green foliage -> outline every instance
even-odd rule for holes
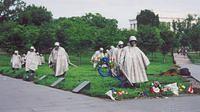
[[[169,30],[164,30],[166,31],[161,31],[160,33],[161,39],[162,37],[163,42],[160,49],[161,52],[164,56],[163,61],[165,64],[166,59],[165,55],[169,52],[171,51],[172,54],[173,52],[173,47],[175,43],[174,41],[176,40],[174,38],[175,36],[173,32]]]
[[[116,43],[120,40],[128,38],[123,35],[124,30],[121,30],[117,28],[117,20],[113,19],[108,19],[104,17],[97,13],[98,14],[93,14],[89,13],[84,16],[80,17],[76,17],[68,18],[68,24],[65,24],[68,29],[67,31],[67,35],[69,39],[70,42],[75,42],[72,44],[75,49],[79,49],[77,50],[80,51],[85,47],[85,49],[99,49],[99,47],[108,47],[111,45],[116,45]],[[63,21],[65,20],[67,23],[67,19],[62,18],[62,22]],[[126,31],[129,32],[133,32],[131,31]]]
[[[161,37],[164,42],[163,42],[161,47],[161,51],[163,54],[167,54],[172,48],[174,43],[173,40],[174,42],[174,33],[171,31],[162,31],[160,34]]]
[[[158,49],[159,45],[159,31],[155,28],[147,27],[149,28],[142,28],[137,32],[133,30],[121,29],[117,29],[117,20],[113,19],[108,19],[99,14],[93,14],[89,13],[82,17],[60,18],[55,20],[49,21],[51,20],[51,16],[50,12],[43,7],[36,7],[35,5],[26,7],[24,11],[20,13],[19,20],[20,23],[26,25],[21,25],[15,22],[10,22],[2,23],[2,27],[0,29],[3,33],[0,36],[1,47],[5,49],[9,52],[17,49],[24,53],[28,50],[31,45],[35,46],[37,51],[44,53],[49,53],[55,41],[59,41],[64,48],[68,51],[73,52],[77,52],[81,60],[81,56],[85,51],[90,50],[99,49],[99,47],[109,48],[112,45],[116,45],[119,40],[127,41],[130,36],[138,34],[140,38],[141,47],[145,48],[150,47],[146,51],[154,52]],[[50,15],[44,18],[47,18],[45,19],[39,17],[45,15]],[[25,17],[28,21],[23,22]],[[34,22],[38,21],[42,23]],[[34,26],[38,24],[40,26]]]
[[[7,66],[2,67],[4,66],[0,67],[0,73],[3,74],[7,73],[11,68]]]
[[[12,20],[16,20],[19,14],[25,7],[25,2],[24,2],[21,0],[0,0],[0,23],[4,21]]]
[[[36,47],[37,51],[41,52],[42,53],[50,53],[50,49],[51,50],[53,46],[55,41],[56,41],[56,31],[58,27],[58,25],[57,24],[53,22],[49,22],[49,23],[41,25],[39,28],[39,34],[32,45],[34,45]]]
[[[137,20],[137,26],[139,27],[143,25],[155,26],[158,27],[159,25],[159,16],[158,15],[154,15],[156,14],[150,10],[144,9],[146,10],[141,10],[140,14],[138,14],[136,18]]]
[[[198,51],[200,51],[200,24],[198,25],[196,25],[192,27],[190,31],[188,31],[188,35],[191,46],[193,49],[193,50]]]
[[[0,31],[3,32],[0,35],[0,40],[1,44],[0,47],[6,49],[8,53],[9,51],[10,53],[17,49],[20,51],[26,51],[30,46],[34,44],[37,39],[39,35],[39,29],[37,27],[33,26],[26,26],[20,25],[15,22],[10,22],[12,21],[1,23]]]
[[[27,24],[40,25],[46,22],[50,22],[52,19],[52,13],[50,11],[46,11],[48,10],[44,7],[38,7],[34,5],[30,6],[27,6],[19,15],[19,16],[18,20],[20,24],[27,25]]]
[[[24,44],[23,48],[22,49],[24,52],[28,50],[30,47],[31,46],[35,44],[33,43],[36,43],[39,38],[40,34],[40,29],[37,28],[39,27],[28,25],[26,27],[25,25],[22,33],[23,34],[21,38],[23,38]]]
[[[95,32],[97,32],[96,28],[92,26],[91,26],[84,21],[78,18],[77,16],[77,18],[73,17],[75,18],[63,19],[60,21],[59,22],[61,26],[61,27],[58,31],[62,32],[65,37],[66,38],[59,38],[59,34],[57,37],[57,40],[61,40],[59,41],[71,48],[70,50],[82,52],[84,50],[90,48],[94,45],[95,38]],[[66,42],[64,41],[60,41],[62,40],[66,40]]]
[[[147,70],[147,74],[159,74],[168,70],[173,65],[172,60],[172,59],[171,55],[167,55],[165,56],[166,60],[166,61],[164,64],[163,61],[164,56],[160,53],[155,53],[155,55],[154,53],[155,57],[150,56],[152,55],[147,55],[150,61],[150,65],[149,65]]]
[[[43,23],[40,24],[36,23],[32,19],[36,18],[31,14],[39,11],[44,11],[40,14],[46,13],[50,15],[48,11],[44,7],[28,6],[21,14],[19,20],[23,19],[23,16],[31,19],[22,25],[18,24],[17,22],[9,21],[2,23],[0,29],[1,32],[0,37],[1,47],[5,49],[10,53],[14,50],[18,49],[21,52],[25,53],[32,45],[36,47],[36,50],[42,53],[49,53],[55,41],[59,41],[63,47],[69,51],[74,52],[78,52],[80,57],[85,51],[90,50],[99,49],[99,47],[109,48],[109,46],[117,44],[119,40],[127,40],[129,36],[136,34],[136,31],[132,30],[122,29],[117,29],[117,21],[114,19],[108,19],[104,17],[99,14],[93,14],[89,13],[81,17],[61,18],[50,21],[51,20],[37,20]],[[39,15],[42,16],[44,15]]]
[[[10,59],[7,57],[11,57],[8,55],[0,55],[0,65],[1,67],[5,66],[9,66],[10,64]]]
[[[92,26],[94,26],[101,29],[102,28],[110,27],[117,28],[117,22],[118,24],[117,20],[113,19],[107,19],[100,14],[98,13],[95,14],[90,13],[86,14],[86,15],[82,17],[83,21],[84,21],[91,25]]]
[[[188,56],[192,62],[192,63],[196,64],[200,64],[200,52],[197,52],[193,53],[188,53]]]
[[[140,26],[140,29],[139,27],[137,35],[138,39],[138,46],[144,50],[146,52],[154,52],[158,50],[160,46],[161,42],[162,44],[162,39],[160,37],[160,32],[158,28],[154,27],[152,27],[147,25],[145,26]]]
[[[180,43],[181,43],[181,46],[188,46],[192,48],[192,49],[196,51],[200,50],[199,43],[200,45],[200,32],[199,34],[200,28],[200,24],[199,20],[200,20],[198,16],[194,15],[190,15],[190,13],[187,18],[182,21],[178,20],[180,21],[173,21],[173,27],[175,34],[176,32],[176,37],[178,38]]]
[[[31,45],[34,45],[39,52],[44,53],[49,53],[55,41],[59,41],[64,48],[71,52],[77,52],[81,60],[81,55],[88,50],[95,50],[100,48],[98,47],[110,48],[108,47],[112,45],[116,46],[117,43],[120,39],[126,43],[128,39],[131,35],[136,35],[138,38],[138,46],[146,52],[154,52],[161,48],[162,53],[165,54],[173,47],[170,46],[178,46],[179,42],[184,46],[189,46],[196,50],[200,50],[199,46],[200,42],[199,37],[199,22],[196,16],[190,15],[183,21],[173,21],[173,28],[177,38],[171,38],[173,34],[169,31],[170,27],[167,23],[160,23],[158,15],[153,12],[149,10],[142,10],[138,16],[137,14],[138,27],[138,31],[123,29],[117,29],[117,20],[103,17],[101,14],[97,13],[96,14],[88,13],[86,15],[79,17],[61,18],[52,20],[52,13],[42,6],[38,7],[33,5],[27,7],[24,2],[20,0],[13,0],[12,2],[8,0],[1,0],[0,8],[2,9],[0,13],[4,13],[7,17],[5,18],[13,18],[11,19],[5,19],[6,21],[0,23],[0,30],[1,32],[0,37],[1,47],[10,53],[14,50],[19,50],[24,53],[28,50]],[[175,42],[173,44],[169,44],[169,41]],[[198,22],[193,24],[193,20],[195,20]],[[0,17],[4,19],[4,16]],[[8,11],[5,13],[3,12]]]

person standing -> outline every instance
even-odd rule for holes
[[[61,47],[59,42],[55,42],[55,47],[51,52],[50,56],[49,57],[49,63],[50,67],[52,67],[54,71],[54,75],[57,76],[61,77],[65,77],[66,70],[67,72],[69,69],[69,67],[68,67],[70,63],[69,57],[68,54],[63,47]]]
[[[131,36],[129,39],[130,46],[126,46],[123,50],[121,56],[120,64],[120,68],[132,86],[134,86],[138,84],[136,83],[141,83],[149,81],[146,73],[147,66],[151,63],[150,62],[146,55],[136,46],[137,44],[137,40],[135,36]]]

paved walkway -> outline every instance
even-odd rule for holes
[[[0,112],[200,112],[200,96],[171,97],[167,99],[135,99],[122,101],[118,101],[114,102],[108,99],[101,99],[73,93],[66,91],[56,89],[39,85],[17,79],[15,79],[0,75]]]
[[[174,54],[174,58],[175,60],[177,65],[181,66],[181,68],[188,68],[191,73],[192,76],[199,81],[200,81],[200,65],[196,65],[191,63],[191,62],[187,56],[184,56],[176,53]]]

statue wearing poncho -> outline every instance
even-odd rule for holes
[[[67,53],[64,48],[59,46],[59,43],[58,46],[52,50],[52,51],[49,57],[49,64],[53,66],[51,67],[53,67],[55,76],[61,76],[65,74],[65,73],[68,69],[69,64],[67,63],[70,63],[69,57]],[[55,44],[56,46],[56,43]]]
[[[121,55],[120,66],[121,69],[123,73],[131,84],[138,83],[140,83],[148,81],[147,75],[145,70],[150,63],[149,60],[145,54],[137,47],[136,46],[136,41],[137,41],[135,37],[133,36],[131,36],[129,40],[130,44],[131,44],[130,46],[126,46],[123,50]]]
[[[37,55],[34,50],[34,47],[31,47],[30,51],[27,52],[26,59],[26,63],[25,67],[26,71],[36,71],[38,68],[38,60]]]
[[[105,49],[101,48],[99,50],[95,52],[91,58],[91,62],[93,62],[93,68],[97,68],[96,67],[100,61],[100,59],[104,57],[105,56],[103,52],[103,50]]]
[[[11,63],[13,69],[18,69],[22,67],[22,62],[21,64],[22,60],[21,57],[18,53],[18,51],[15,51],[13,55],[12,54]]]

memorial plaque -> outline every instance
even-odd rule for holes
[[[90,87],[90,81],[85,81],[83,82],[77,86],[77,87],[72,90],[72,92],[78,93],[82,90],[85,89],[89,89]]]
[[[59,83],[65,79],[66,78],[61,77],[63,78],[60,78],[57,80],[52,84],[51,83],[51,87],[54,87]]]
[[[48,76],[46,75],[44,75],[38,79],[39,81],[42,80]]]

